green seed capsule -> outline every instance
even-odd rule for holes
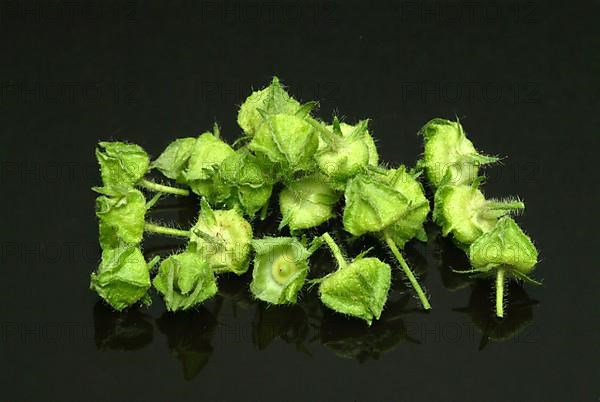
[[[476,241],[472,243],[469,249],[469,256],[472,266],[477,270],[505,269],[508,275],[513,275],[519,278],[530,273],[533,269],[537,262],[538,253],[530,238],[525,234],[512,218],[508,217],[503,217],[497,223],[492,230],[479,237]]]
[[[265,122],[256,132],[252,140],[248,145],[249,149],[263,155],[274,164],[279,165],[282,170],[281,174],[286,175],[293,172],[314,170],[315,166],[314,155],[318,147],[318,134],[314,127],[302,118],[293,115],[275,114],[266,118]]]
[[[96,151],[96,156],[101,169],[101,175],[104,187],[109,188],[119,187],[124,188],[132,186],[142,179],[149,169],[150,161],[148,155],[140,146],[121,142],[100,142]]]
[[[155,289],[162,294],[168,311],[186,310],[195,306],[214,296],[217,291],[217,287],[215,277],[207,262],[197,253],[192,251],[186,251],[182,253],[170,256],[160,264],[157,274],[152,283]]]
[[[299,179],[286,184],[285,188],[280,192],[279,199],[280,210],[283,218],[281,222],[280,229],[287,225],[292,232],[299,230],[307,229],[318,226],[334,216],[333,208],[340,198],[340,194],[333,190],[324,178],[320,175],[311,175]]]
[[[334,182],[340,182],[345,183],[346,180],[362,171],[370,162],[371,150],[365,138],[370,137],[367,130],[367,120],[362,121],[355,127],[345,125],[346,129],[346,135],[343,131],[339,122],[335,117],[334,124],[329,128],[321,126],[320,130],[320,143],[319,150],[315,156],[319,169]]]
[[[469,272],[481,277],[495,276],[496,302],[496,314],[499,318],[504,316],[504,287],[506,279],[514,278],[536,284],[540,284],[528,276],[537,263],[538,253],[531,240],[510,217],[502,217],[497,223],[492,230],[479,237],[469,248],[469,258],[473,269]]]
[[[256,253],[254,261],[253,278],[249,288],[256,298],[272,304],[296,303],[297,295],[304,283],[309,268],[308,259],[310,252],[296,238],[284,237],[267,237],[260,240],[253,240],[252,245]]]
[[[471,142],[466,136],[460,123],[437,118],[427,123],[420,131],[425,140],[425,146],[423,158],[420,163],[425,169],[428,181],[435,187],[445,184],[459,185],[464,184],[471,184],[478,176],[479,166],[496,162],[499,158],[479,154]]]
[[[271,84],[267,87],[261,90],[253,92],[243,103],[239,111],[237,120],[239,125],[247,136],[254,136],[264,122],[264,115],[277,114],[296,114],[301,105],[286,92],[281,85],[277,77],[274,77]]]
[[[434,222],[441,227],[443,236],[447,236],[451,234],[456,241],[463,245],[470,245],[483,234],[489,232],[496,224],[499,218],[513,211],[524,209],[524,204],[517,200],[512,201],[486,200],[484,195],[478,188],[478,182],[473,185],[461,185],[457,186],[447,185],[441,187],[436,191],[433,218]]]
[[[215,196],[214,177],[219,166],[225,159],[235,154],[235,151],[226,143],[210,132],[207,132],[200,135],[196,141],[190,155],[187,169],[183,175],[185,180],[193,191],[199,195],[208,197],[212,200]]]
[[[222,188],[226,188],[226,190],[219,190],[220,197],[219,201],[231,208],[238,206],[243,210],[246,215],[253,216],[262,208],[267,204],[271,196],[273,185],[273,173],[269,164],[244,149],[240,149],[222,162],[219,168],[219,179],[216,185]]]
[[[400,193],[381,181],[364,174],[360,174],[350,180],[346,188],[345,195],[345,206],[343,216],[344,229],[353,235],[358,236],[368,233],[375,233],[383,230],[395,222],[406,213],[409,207],[409,201]]]
[[[113,248],[118,246],[122,242],[133,244],[137,244],[141,242],[144,230],[146,207],[146,201],[144,195],[138,190],[132,188],[122,193],[115,193],[111,196],[101,195],[96,200],[96,214],[100,222],[100,243],[103,248]]]
[[[379,162],[379,156],[377,148],[374,140],[369,131],[365,129],[360,137],[367,147],[368,151],[368,164],[372,166],[377,166]],[[339,128],[343,137],[348,137],[355,132],[356,129],[360,128],[361,122],[356,125],[351,125],[343,122],[339,122]],[[327,142],[320,137],[319,146],[319,152],[327,146]],[[334,129],[334,125],[329,125],[325,127],[332,132]]]
[[[212,270],[217,273],[230,272],[240,275],[248,270],[250,243],[252,239],[252,229],[250,225],[240,214],[236,209],[224,210],[212,210],[204,198],[202,200],[202,206],[198,220],[191,230],[190,242],[195,244],[195,250],[206,259]]]
[[[335,241],[329,234],[325,233],[321,238],[326,242],[338,264],[338,270],[326,276],[320,281],[319,290],[319,295],[322,302],[334,311],[363,319],[370,325],[374,319],[379,319],[386,302],[391,283],[391,270],[389,265],[376,258],[359,256],[350,263],[347,263]]]
[[[122,245],[116,248],[104,249],[102,253],[102,259],[97,271],[91,275],[90,289],[94,290],[110,305],[116,310],[122,310],[140,301],[145,297],[150,286],[150,282],[149,267],[146,262],[142,253],[138,247],[133,245]]]
[[[189,137],[187,138],[181,138],[170,143],[160,156],[151,164],[151,167],[159,170],[162,174],[171,179],[176,180],[181,183],[185,183],[184,171],[187,169],[188,162],[192,154],[196,142],[196,138]]]

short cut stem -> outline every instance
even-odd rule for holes
[[[496,275],[495,291],[496,293],[496,316],[500,318],[504,318],[504,281],[505,283],[504,274],[504,269],[498,269]]]
[[[161,234],[169,236],[183,237],[188,238],[190,237],[190,231],[183,230],[172,228],[162,226],[150,223],[145,223],[144,230],[147,232]]]
[[[173,187],[156,183],[152,181],[146,179],[142,179],[138,184],[142,187],[156,192],[165,193],[176,195],[187,196],[189,195],[189,191],[185,189]]]
[[[419,284],[407,263],[393,240],[390,236],[386,234],[385,237],[385,241],[388,246],[400,264],[404,273],[409,280],[418,297],[421,302],[424,309],[426,310],[430,310],[431,306],[423,290]]]
[[[322,235],[323,240],[327,243],[327,244],[331,251],[339,266],[339,268],[344,268],[347,264],[347,263],[339,247],[335,242],[331,236],[327,232]]]

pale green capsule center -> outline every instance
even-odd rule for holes
[[[277,283],[281,285],[285,285],[289,280],[292,275],[296,272],[297,268],[295,263],[291,257],[287,254],[283,254],[276,258],[272,265],[271,273],[273,278]]]

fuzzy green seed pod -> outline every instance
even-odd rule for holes
[[[409,202],[403,195],[385,183],[381,181],[364,174],[359,174],[348,182],[345,193],[345,206],[343,214],[343,219],[344,229],[353,235],[358,236],[368,233],[374,233],[382,231],[387,227],[398,220],[402,215],[406,213],[409,207]]]
[[[262,208],[267,204],[271,196],[273,185],[273,173],[269,164],[244,149],[240,149],[230,156],[222,162],[219,168],[219,178],[218,185],[222,187],[226,187],[228,191],[220,190],[221,198],[217,201],[225,203],[230,209],[239,205],[246,215],[253,216]]]
[[[290,172],[314,170],[315,166],[314,155],[318,148],[318,134],[314,127],[305,120],[297,116],[284,114],[276,114],[267,117],[265,122],[256,132],[248,146],[249,149],[263,155],[273,163],[280,166],[284,175]]]
[[[170,143],[158,158],[152,162],[151,167],[159,170],[164,176],[182,183],[185,183],[184,172],[187,168],[188,162],[194,149],[197,139],[192,137],[191,137],[177,139]]]
[[[503,217],[497,223],[492,230],[479,237],[476,241],[472,243],[469,249],[469,256],[472,266],[476,269],[482,269],[484,270],[501,268],[506,270],[508,274],[513,274],[518,278],[522,275],[527,275],[532,271],[537,262],[538,253],[530,238],[525,234],[512,218],[508,217]]]
[[[122,245],[116,248],[104,249],[102,253],[102,259],[97,271],[91,275],[90,289],[94,290],[101,297],[111,306],[116,310],[122,310],[144,299],[144,302],[149,303],[149,298],[147,298],[147,292],[150,287],[150,278],[149,271],[154,263],[147,264],[142,253],[138,247],[134,245]]]
[[[514,278],[537,284],[540,284],[528,276],[537,263],[538,253],[532,241],[511,218],[505,216],[498,221],[492,230],[480,236],[469,248],[469,258],[473,269],[468,272],[480,277],[495,276],[496,298],[496,314],[499,318],[504,316],[504,285],[506,279]]]
[[[464,184],[471,184],[478,176],[479,166],[498,162],[498,158],[480,154],[466,136],[460,123],[438,118],[428,122],[420,131],[424,138],[425,144],[423,158],[420,164],[424,167],[428,181],[435,187],[445,184],[457,185]]]
[[[101,171],[101,175],[104,187],[108,188],[119,187],[130,187],[140,181],[149,170],[150,160],[148,154],[138,145],[119,142],[100,142],[96,151],[96,155]]]
[[[100,233],[100,243],[103,248],[113,248],[118,246],[122,242],[133,244],[137,244],[141,242],[144,231],[146,207],[146,201],[144,195],[138,190],[131,188],[121,193],[115,193],[111,196],[104,195],[100,196],[96,199],[96,214],[99,219]]]
[[[430,209],[429,203],[426,197],[422,186],[413,173],[407,171],[405,166],[401,165],[396,169],[390,169],[387,173],[388,183],[390,187],[402,194],[408,200],[409,206],[405,214],[399,219],[387,228],[386,231],[391,237],[399,248],[403,248],[406,243],[415,237],[419,240],[424,242],[427,241],[427,236],[423,226]]]
[[[449,185],[442,186],[436,191],[434,204],[433,219],[435,223],[441,227],[443,236],[451,235],[459,244],[468,246],[481,236],[493,229],[499,218],[509,213],[524,209],[524,204],[518,200],[501,201],[492,199],[487,200],[478,187],[480,182],[476,181],[473,185],[461,185],[457,186]]]
[[[300,107],[300,103],[291,97],[281,85],[277,77],[274,77],[270,85],[263,89],[252,93],[244,102],[241,106],[239,111],[237,120],[239,125],[247,136],[253,136],[264,123],[264,114],[276,114],[280,113],[294,115]]]
[[[187,170],[183,173],[183,177],[194,193],[211,198],[215,196],[215,189],[213,183],[213,179],[220,164],[229,157],[235,154],[233,148],[219,138],[217,129],[215,134],[208,132],[201,134],[196,141],[190,155]]]
[[[377,148],[374,140],[367,129],[363,130],[362,131],[361,139],[367,147],[368,151],[368,164],[372,166],[377,166],[379,163],[379,156]],[[339,128],[343,137],[347,137],[354,133],[357,128],[359,128],[362,122],[360,122],[356,125],[351,125],[347,123],[343,122],[339,122]],[[320,137],[319,146],[319,151],[323,150],[328,144],[325,140]],[[334,124],[325,126],[327,129],[333,131],[334,129]]]
[[[330,248],[339,266],[337,270],[323,278],[319,286],[319,295],[322,302],[328,307],[334,311],[363,319],[370,325],[374,319],[379,319],[386,301],[391,283],[391,269],[389,265],[376,258],[370,257],[364,258],[360,257],[351,262],[347,263],[338,247],[328,233],[324,233],[323,238]]]
[[[159,266],[158,273],[152,282],[155,289],[162,294],[168,311],[186,310],[198,305],[216,294],[217,288],[215,277],[207,262],[197,253],[193,251],[186,251],[182,253],[173,255],[164,260]]]
[[[190,242],[195,244],[195,250],[206,259],[212,270],[217,273],[230,272],[240,275],[248,270],[249,261],[250,243],[252,239],[252,228],[236,209],[213,211],[205,199],[201,200],[202,205],[198,220],[191,230]]]
[[[279,195],[279,202],[282,218],[280,229],[287,225],[292,232],[318,226],[334,216],[333,208],[340,198],[340,194],[334,190],[321,175],[310,175],[288,183]]]
[[[295,303],[297,299],[297,294],[304,284],[309,267],[308,258],[311,254],[300,241],[290,237],[266,237],[259,240],[253,240],[252,245],[255,251],[253,278],[249,288],[256,298],[272,304],[280,304]]]
[[[319,125],[315,126],[319,128],[320,138],[320,148],[315,157],[318,166],[322,173],[329,177],[333,182],[344,183],[349,178],[361,172],[370,162],[372,150],[365,139],[370,137],[367,130],[367,120],[363,120],[355,127],[345,125],[346,133],[342,130],[340,122],[335,117],[333,124],[330,128]]]

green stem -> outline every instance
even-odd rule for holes
[[[488,201],[485,206],[491,210],[515,210],[524,209],[525,207],[524,203],[520,201],[511,201],[507,202],[497,201]]]
[[[431,309],[431,306],[423,290],[416,279],[392,238],[387,234],[385,234],[385,241],[388,246],[400,264],[404,273],[408,278],[413,288],[416,292],[421,302],[424,309],[427,310]]]
[[[495,285],[496,289],[496,313],[497,317],[502,318],[504,317],[504,269],[498,269],[496,275],[496,281]]]
[[[150,223],[145,223],[144,230],[147,232],[179,237],[190,237],[190,231],[188,231],[172,228],[162,226]]]
[[[150,190],[158,192],[171,194],[176,195],[189,196],[189,191],[185,189],[173,187],[156,183],[152,181],[145,179],[141,179],[138,184],[143,187]]]
[[[322,235],[323,240],[327,243],[327,244],[331,251],[339,266],[339,268],[343,268],[347,266],[347,263],[340,249],[331,236],[327,232]]]

